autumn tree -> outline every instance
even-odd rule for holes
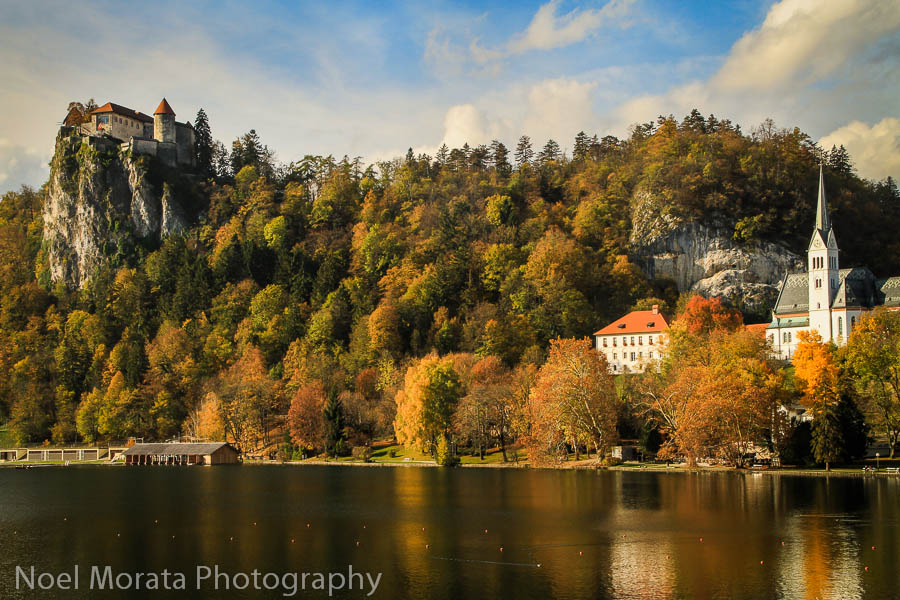
[[[875,425],[887,436],[890,447],[890,457],[894,458],[900,442],[900,313],[879,308],[868,315],[863,316],[851,333],[847,347],[847,355],[850,366],[859,377],[859,388],[864,397],[868,399],[869,412]]]
[[[301,448],[309,450],[324,447],[325,437],[325,426],[324,413],[326,405],[326,394],[321,381],[316,380],[298,388],[291,399],[287,422],[288,422],[292,442]]]
[[[825,464],[826,470],[830,470],[830,465],[841,457],[843,450],[842,432],[836,408],[841,396],[840,369],[836,359],[834,344],[824,344],[820,335],[814,331],[802,331],[797,334],[799,342],[793,358],[795,374],[802,384],[804,396],[813,414],[812,436],[813,452],[817,461]]]
[[[464,439],[468,440],[477,448],[480,459],[484,459],[486,449],[495,442],[499,445],[505,463],[507,459],[506,446],[510,441],[513,404],[513,393],[511,375],[498,356],[488,356],[478,361],[472,368],[468,378],[467,392],[460,402],[453,419],[455,431]]]
[[[540,369],[535,387],[532,391],[530,400],[534,419],[532,435],[544,451],[552,450],[554,441],[559,448],[559,435],[573,447],[577,461],[581,447],[593,448],[599,457],[613,445],[617,438],[616,423],[621,401],[617,393],[604,356],[595,350],[589,340],[564,339],[558,338],[551,341],[549,357]]]
[[[453,414],[464,391],[458,375],[449,359],[432,354],[416,362],[407,369],[403,386],[396,394],[397,412],[394,425],[398,443],[416,445],[429,453],[436,454],[438,441],[443,438],[446,442],[450,438]]]

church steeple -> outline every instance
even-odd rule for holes
[[[832,340],[832,328],[831,307],[840,284],[839,251],[829,215],[824,184],[824,174],[822,165],[820,165],[818,194],[815,226],[808,249],[808,289],[810,328],[817,330],[824,340]]]
[[[827,235],[831,227],[827,206],[824,183],[823,165],[820,164],[819,182],[818,193],[816,219],[816,228],[824,233],[827,240]]]

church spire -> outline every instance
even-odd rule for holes
[[[818,194],[816,218],[816,229],[820,230],[826,233],[831,229],[830,219],[829,218],[825,193],[823,167],[820,162],[820,172]]]

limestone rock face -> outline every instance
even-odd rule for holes
[[[141,239],[158,239],[186,227],[182,208],[164,183],[161,190],[151,182],[145,164],[119,149],[117,144],[93,138],[89,144],[76,135],[66,136],[62,131],[57,140],[43,216],[44,226],[43,235],[51,279],[55,283],[62,283],[71,289],[81,288],[105,263],[123,263],[130,248]]]
[[[736,242],[733,238],[733,230],[725,226],[711,226],[666,215],[647,195],[635,199],[633,214],[633,228],[630,240],[634,257],[647,276],[674,280],[680,292],[692,290],[704,295],[726,298],[749,312],[764,314],[774,305],[779,284],[786,272],[803,270],[804,262],[801,257],[780,245],[768,242],[749,244]]]

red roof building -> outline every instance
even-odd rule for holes
[[[665,316],[659,310],[658,305],[654,305],[651,310],[633,311],[594,333],[596,349],[604,354],[610,367],[610,371],[614,373],[643,372],[647,365],[658,361],[664,355],[665,333],[669,328],[669,324]]]

